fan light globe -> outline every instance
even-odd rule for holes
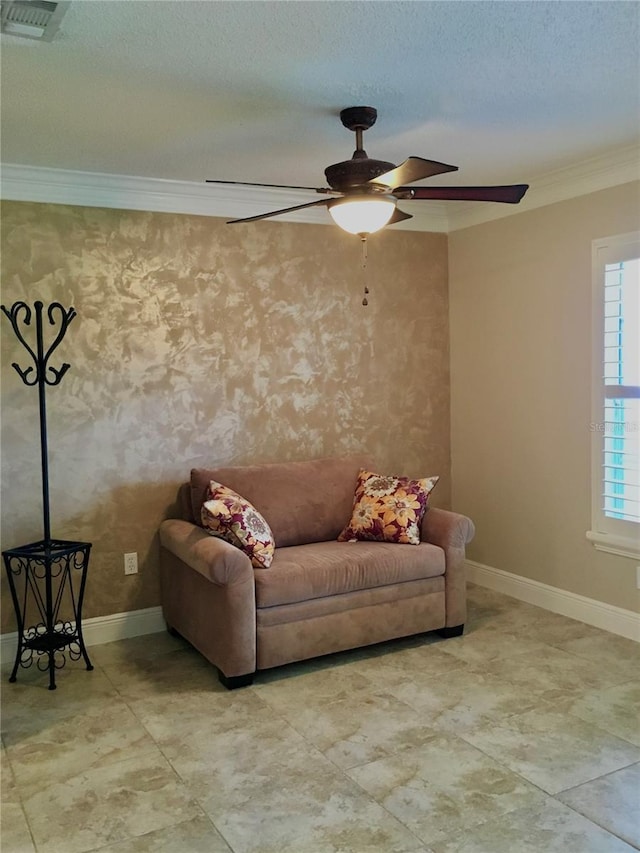
[[[359,195],[333,200],[328,206],[329,212],[336,224],[344,230],[352,234],[365,235],[378,231],[388,224],[394,212],[396,205],[396,200],[393,196],[379,195]]]

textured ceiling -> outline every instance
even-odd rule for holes
[[[345,106],[364,104],[378,107],[378,124],[364,136],[368,155],[397,163],[412,154],[460,165],[458,174],[432,179],[433,184],[519,182],[638,141],[640,117],[639,4],[632,2],[320,2],[198,2],[74,0],[53,43],[42,43],[1,36],[1,153],[3,162],[78,170],[196,181],[206,178],[324,186],[323,167],[351,156],[354,136],[342,127],[336,114]]]

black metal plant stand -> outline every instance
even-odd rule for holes
[[[93,669],[84,642],[82,632],[82,610],[91,544],[51,538],[45,388],[58,385],[71,365],[65,363],[58,369],[51,367],[47,362],[64,337],[69,324],[77,314],[73,308],[65,309],[59,303],[53,302],[46,311],[50,326],[59,325],[56,337],[45,351],[43,333],[43,302],[34,302],[36,338],[35,351],[27,342],[19,327],[20,322],[29,327],[32,319],[32,309],[24,302],[18,301],[8,311],[3,304],[1,309],[11,322],[14,332],[35,363],[23,370],[14,361],[12,365],[26,386],[38,386],[39,398],[44,536],[42,540],[7,550],[2,552],[18,626],[18,643],[15,661],[9,681],[15,682],[19,665],[26,669],[35,662],[40,670],[49,672],[49,690],[56,689],[55,672],[66,664],[65,650],[71,660],[84,659],[88,671]]]

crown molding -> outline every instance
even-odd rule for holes
[[[240,218],[308,202],[310,198],[306,191],[223,185],[68,170],[4,163],[0,168],[0,197],[5,200],[22,201],[188,214],[227,218]],[[522,202],[516,206],[511,205],[421,201],[408,206],[413,218],[393,226],[393,230],[449,232],[512,215],[640,179],[640,148],[634,145],[623,147],[567,167],[549,172],[531,181],[530,188]],[[333,225],[325,209],[317,207],[279,216],[275,221]]]
[[[522,201],[516,206],[505,204],[466,204],[450,211],[448,217],[448,231],[453,231],[534,209],[640,179],[640,147],[633,145],[615,149],[603,154],[566,167],[548,172],[530,181],[530,188]]]
[[[308,192],[296,190],[284,190],[269,188],[219,185],[162,179],[56,169],[2,163],[0,174],[0,196],[3,200],[22,201],[188,214],[227,218],[240,218],[314,201]],[[431,231],[446,232],[448,227],[446,212],[440,203],[422,203],[418,211],[412,210],[413,218],[394,226],[394,230]],[[325,208],[317,207],[279,216],[275,221],[334,225]]]

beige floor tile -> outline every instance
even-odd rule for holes
[[[463,660],[459,660],[445,651],[446,647],[450,641],[439,638],[438,642],[432,642],[409,646],[402,646],[397,649],[391,648],[384,654],[374,656],[354,662],[351,666],[351,670],[368,679],[372,689],[386,691],[390,685],[403,682],[417,675],[432,681],[441,680],[455,670],[463,669],[468,666]]]
[[[286,667],[258,673],[253,689],[275,709],[291,711],[297,708],[323,707],[327,702],[353,696],[362,690],[386,692],[390,684],[403,682],[415,672],[421,672],[428,677],[437,678],[466,664],[442,652],[439,646],[446,641],[439,638],[437,642],[430,638],[419,637],[381,644],[356,651],[352,654],[330,655],[317,660],[305,661]]]
[[[0,804],[0,850],[7,853],[36,853],[21,803],[18,789],[15,783],[13,774],[4,744],[0,750],[1,799]]]
[[[99,707],[118,697],[116,690],[111,682],[99,668],[88,672],[82,668],[65,668],[57,674],[57,688],[54,692],[47,689],[48,679],[43,673],[34,671],[33,667],[18,674],[18,682],[11,684],[3,683],[0,697],[2,730],[4,732],[32,734],[48,726],[52,721],[72,717],[77,713],[92,707]]]
[[[636,679],[640,676],[640,644],[629,639],[606,632],[601,631],[595,636],[589,636],[570,640],[561,644],[562,649],[603,668],[625,669],[627,675],[627,680]]]
[[[249,807],[252,802],[281,783],[289,788],[294,776],[313,778],[314,772],[319,778],[324,774],[339,777],[341,772],[286,722],[275,714],[255,718],[241,726],[219,730],[212,724],[206,740],[199,731],[181,733],[163,745],[163,753],[188,787],[191,795],[207,805],[208,813],[224,809],[227,805],[235,803]]]
[[[33,684],[47,690],[49,684],[48,661],[46,655],[39,656],[34,652],[30,664],[26,660],[26,665],[18,667],[16,674],[16,682],[10,683],[9,678],[13,668],[13,660],[5,662],[0,665],[0,679],[2,683],[3,690],[14,684]],[[62,683],[71,683],[80,672],[85,674],[92,671],[87,669],[83,658],[72,660],[65,654],[65,665],[56,670],[55,677],[56,686]],[[28,656],[26,650],[22,657]],[[90,659],[91,658],[90,649],[88,649]],[[56,691],[48,691],[52,693]]]
[[[629,681],[629,675],[626,667],[613,665],[604,667],[597,663],[577,656],[560,649],[549,646],[543,655],[533,658],[527,655],[520,655],[489,661],[483,669],[488,675],[493,675],[512,684],[530,695],[552,702],[568,698],[571,694],[580,695],[587,689],[604,687]]]
[[[205,740],[198,730],[178,733],[162,745],[163,753],[183,781],[188,784],[193,795],[199,800],[208,795],[215,797],[221,784],[228,790],[228,794],[250,801],[253,792],[258,793],[272,774],[282,773],[292,762],[308,760],[323,767],[333,767],[326,759],[285,721],[276,714],[267,714],[252,719],[236,727],[224,727],[219,730],[214,720]]]
[[[155,696],[167,696],[185,690],[209,692],[226,690],[218,681],[216,669],[201,655],[195,649],[189,648],[168,652],[154,657],[126,658],[119,662],[114,660],[104,664],[102,668],[116,689],[118,694],[127,701]]]
[[[570,640],[597,637],[604,633],[600,629],[577,620],[570,619],[557,614],[547,612],[548,616],[539,623],[533,620],[529,629],[543,642],[554,647],[563,648],[563,644]]]
[[[390,694],[372,692],[365,694],[354,694],[327,702],[321,706],[313,705],[307,708],[280,708],[279,712],[305,739],[313,744],[336,765],[341,768],[353,767],[425,742],[431,739],[435,733],[426,723],[417,716],[415,710]]]
[[[0,817],[0,849],[5,853],[35,853],[36,849],[33,842],[21,804],[17,802],[2,802]]]
[[[533,640],[540,642],[549,642],[550,637],[556,632],[566,640],[586,636],[599,630],[587,624],[521,601],[505,597],[501,606],[495,609],[487,607],[484,603],[477,605],[470,601],[469,610],[471,614],[477,613],[481,620],[478,630],[496,627],[511,633],[529,636]]]
[[[461,637],[448,639],[442,646],[443,651],[463,661],[471,663],[486,663],[493,660],[525,654],[534,659],[545,654],[548,647],[544,642],[524,633],[520,633],[497,626],[488,625],[481,630],[468,629]]]
[[[424,845],[382,808],[364,797],[337,787],[323,791],[321,799],[305,790],[297,791],[293,797],[286,790],[281,797],[260,801],[250,810],[231,809],[217,819],[217,823],[235,853],[357,853],[431,853],[431,849]]]
[[[424,846],[398,821],[367,796],[318,751],[280,718],[257,719],[252,725],[219,733],[214,729],[206,741],[198,736],[166,746],[165,753],[193,797],[197,800],[236,853],[300,853],[308,851],[375,853],[406,853],[424,850]]]
[[[314,704],[319,706],[334,699],[348,696],[360,690],[370,690],[372,681],[364,675],[358,674],[356,661],[352,658],[346,660],[339,656],[334,666],[334,655],[258,673],[252,688],[258,696],[277,709],[298,707],[303,708]]]
[[[154,830],[144,835],[101,848],[95,853],[231,853],[231,849],[213,825],[209,818],[203,815],[164,829]]]
[[[463,736],[465,740],[549,793],[553,794],[640,761],[640,749],[594,726],[568,714],[537,709],[521,715],[512,716],[502,721],[483,723],[464,732]]]
[[[540,802],[544,795],[535,787],[484,754],[455,736],[441,735],[423,746],[346,771],[348,775],[388,811],[401,821],[427,844],[444,839],[451,833],[453,827],[472,827],[512,810]]]
[[[6,750],[3,743],[0,752],[0,790],[1,788],[0,800],[2,804],[19,802],[20,798],[15,781]]]
[[[524,608],[528,608],[531,606],[516,599],[495,591],[490,588],[467,582],[467,593],[468,605],[470,609],[476,608],[486,610],[492,613],[505,612],[510,612]]]
[[[586,638],[591,638],[596,641],[614,637],[610,633],[585,623],[503,595],[488,589],[471,584],[467,584],[469,617],[467,621],[470,629],[474,628],[481,631],[497,629],[521,636],[526,635],[530,640],[560,647],[569,641]]]
[[[509,813],[496,820],[492,820],[479,827],[453,835],[447,841],[432,845],[434,853],[634,853],[631,846],[549,797],[544,803]]]
[[[167,827],[201,815],[202,811],[190,797],[171,768],[163,758],[152,755],[140,757],[89,770],[80,775],[62,782],[52,779],[49,786],[24,800],[23,805],[39,853],[80,853]]]
[[[157,696],[153,695],[129,701],[129,706],[140,722],[161,747],[183,738],[208,738],[213,729],[217,735],[236,728],[250,727],[258,720],[273,717],[273,711],[251,688],[231,691],[181,690],[171,694]]]
[[[497,629],[520,636],[526,636],[532,641],[553,645],[585,637],[596,637],[607,633],[590,625],[541,608],[493,593],[504,601],[496,608],[492,608],[481,599],[482,603],[476,606],[472,598],[469,607],[471,617],[469,621],[469,628],[476,627],[480,630]]]
[[[61,782],[92,768],[150,753],[160,755],[157,746],[127,705],[117,699],[100,706],[91,706],[87,712],[52,720],[47,726],[31,733],[9,730],[5,736],[6,750],[10,759],[15,780],[23,796],[34,793],[51,778]]]
[[[578,717],[640,747],[640,680],[628,683],[587,691],[583,695],[563,703],[560,708]]]
[[[494,674],[487,674],[479,664],[473,666],[464,664],[464,668],[456,668],[436,679],[417,672],[412,675],[407,674],[402,682],[391,683],[387,690],[419,712],[424,722],[435,729],[456,732],[488,719],[496,720],[527,711],[544,704],[543,700],[534,693],[523,690],[509,679],[503,679]]]
[[[333,672],[343,670],[348,673],[353,672],[353,665],[400,656],[414,649],[420,650],[432,646],[436,647],[444,640],[433,631],[425,634],[415,635],[322,656],[317,658],[296,662],[285,666],[259,672],[254,687],[271,683],[279,683],[287,679],[324,671],[329,671]]]
[[[89,649],[96,670],[88,673],[82,664],[71,664],[58,673],[59,690],[48,692],[46,673],[20,670],[17,685],[2,684],[2,853],[63,853],[310,853],[620,853],[632,849],[614,833],[633,839],[633,795],[640,759],[637,712],[640,682],[635,672],[638,647],[621,638],[479,587],[470,586],[468,630],[463,637],[445,640],[434,634],[386,643],[259,673],[252,688],[229,692],[220,686],[215,669],[186,643],[163,632]],[[536,785],[558,792],[572,807],[548,798]],[[14,761],[19,782],[13,780],[8,753]]]
[[[154,633],[93,646],[89,649],[92,662],[95,666],[105,666],[109,664],[125,662],[138,659],[151,659],[170,652],[183,650],[192,648],[184,639],[170,634],[166,631]]]
[[[598,825],[640,849],[640,763],[560,793],[557,798]]]

